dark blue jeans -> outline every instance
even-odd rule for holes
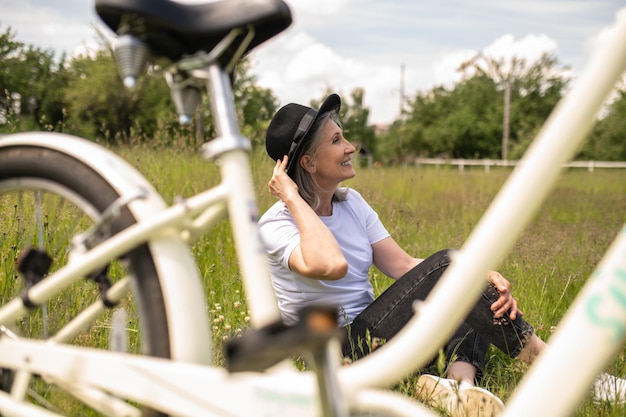
[[[374,338],[389,340],[395,336],[414,314],[413,301],[425,299],[450,263],[449,250],[443,250],[430,256],[395,282],[364,310],[354,320],[346,329],[348,337],[343,341],[343,355],[357,360],[369,353],[372,347],[369,342]],[[507,315],[499,319],[494,318],[489,306],[499,298],[499,293],[493,285],[487,285],[480,298],[444,348],[449,362],[453,359],[469,363],[476,367],[478,378],[483,374],[485,358],[491,343],[514,359],[534,332],[533,327],[519,316],[513,321]],[[442,310],[453,308],[453,306],[442,306]]]

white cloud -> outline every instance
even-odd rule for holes
[[[333,72],[341,69],[343,61],[340,57],[333,53],[331,49],[324,45],[317,43],[306,47],[295,54],[286,69],[286,80],[290,82],[305,83],[318,83],[334,75]]]
[[[626,6],[617,12],[615,22],[612,24],[604,28],[594,36],[590,37],[585,44],[586,49],[589,55],[592,56],[599,50],[606,47],[610,47],[608,44],[612,37],[616,36],[617,29],[617,24],[626,25]],[[617,82],[616,87],[605,100],[605,106],[607,106],[620,96],[620,93],[616,90],[623,90],[626,86],[626,71]],[[601,117],[606,113],[607,109],[606,107],[600,113]]]
[[[15,33],[17,39],[28,44],[32,44],[43,49],[49,49],[57,52],[64,51],[70,54],[88,40],[94,38],[94,31],[89,21],[64,13],[60,8],[45,6],[36,6],[28,1],[15,2],[6,0],[0,0],[2,8],[3,27],[10,26]]]
[[[606,42],[613,33],[617,30],[616,25],[618,21],[622,23],[626,22],[626,6],[616,13],[616,20],[609,25],[605,27],[600,31],[596,34],[592,36],[585,42],[585,46],[588,53],[591,54],[601,47],[602,45],[606,44]]]
[[[404,94],[410,96],[438,85],[449,84],[460,76],[455,69],[480,51],[500,57],[521,56],[529,60],[536,59],[542,52],[557,51],[562,63],[579,70],[586,57],[583,44],[592,52],[605,36],[600,30],[612,21],[615,11],[623,6],[623,0],[605,0],[594,2],[582,0],[514,0],[503,2],[491,0],[458,0],[454,2],[416,2],[412,0],[286,0],[292,9],[295,22],[285,33],[269,41],[251,54],[253,72],[257,75],[260,85],[272,89],[283,105],[289,102],[307,103],[312,99],[319,99],[326,89],[331,88],[346,96],[355,87],[366,88],[365,103],[371,110],[370,122],[389,122],[398,116],[402,77],[401,69],[404,65]],[[18,40],[39,46],[69,53],[91,48],[96,37],[92,24],[98,20],[92,7],[92,0],[0,0],[3,27],[10,26],[17,31]]]
[[[467,49],[441,53],[430,62],[417,66],[406,65],[404,75],[404,91],[401,91],[402,75],[401,66],[395,66],[383,61],[348,59],[336,53],[328,46],[320,43],[305,33],[298,31],[281,38],[271,45],[256,53],[254,69],[259,77],[259,84],[273,90],[281,100],[283,105],[289,102],[298,102],[306,105],[311,99],[319,99],[324,92],[330,88],[346,96],[356,87],[366,88],[365,104],[372,109],[371,121],[377,123],[388,123],[399,116],[401,95],[410,96],[417,92],[426,90],[435,85],[450,87],[462,77],[458,70],[459,66],[476,55],[479,51]],[[528,35],[517,41],[512,35],[508,34],[497,39],[482,50],[485,55],[507,61],[513,57],[524,58],[530,66],[544,53],[554,53],[557,48],[556,42],[545,35]],[[289,57],[279,63],[280,57]]]
[[[304,15],[312,17],[310,22],[316,24],[316,18],[328,16],[335,16],[347,7],[351,0],[286,0],[294,13],[295,16]],[[318,24],[323,25],[324,21],[317,21]]]
[[[473,58],[477,53],[477,51],[471,50],[464,50],[445,54],[436,59],[431,66],[434,80],[436,85],[442,85],[450,88],[452,84],[460,80],[461,74],[458,70],[461,64]]]
[[[326,45],[320,43],[305,33],[296,32],[289,36],[285,36],[255,53],[253,69],[257,75],[259,84],[273,90],[281,100],[282,105],[291,102],[306,104],[313,99],[319,99],[326,90],[331,89],[347,97],[354,88],[366,88],[365,104],[377,110],[375,121],[389,121],[398,116],[400,80],[400,67],[343,57]]]
[[[527,64],[531,64],[535,62],[544,54],[554,54],[557,50],[557,45],[555,41],[545,34],[538,35],[530,34],[516,42],[512,34],[507,34],[497,39],[491,44],[484,49],[484,54],[491,57],[504,59],[505,62],[509,62],[514,58],[521,58],[526,60]]]

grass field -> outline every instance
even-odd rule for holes
[[[533,324],[541,337],[547,339],[611,242],[626,220],[626,170],[588,172],[584,170],[571,170],[562,174],[557,185],[498,269],[513,284],[513,291],[527,320]],[[482,169],[459,171],[449,168],[423,167],[396,167],[398,168],[359,169],[357,177],[346,184],[358,190],[370,203],[394,238],[410,253],[418,257],[425,257],[439,249],[460,247],[468,236],[510,173],[509,169],[493,169],[487,174]],[[192,246],[204,281],[214,336],[214,357],[219,364],[222,360],[221,349],[223,341],[245,330],[250,320],[227,221],[223,221],[210,233]],[[142,171],[169,203],[177,196],[189,196],[219,182],[218,169],[195,154],[141,147],[117,149],[120,154]],[[524,371],[524,366],[493,349],[489,354],[486,375],[482,385],[496,393],[506,402]],[[264,153],[253,155],[253,171],[261,212],[276,201],[266,191],[273,164]],[[605,404],[595,405],[588,401],[581,406],[576,416],[622,416],[626,414],[626,407]],[[372,268],[371,278],[377,294],[381,292],[392,282]],[[625,349],[609,367],[608,372],[626,376]],[[397,385],[396,389],[411,395],[414,389],[414,377]],[[555,376],[554,383],[568,383]],[[428,372],[440,372],[434,368]]]
[[[555,188],[499,267],[499,271],[512,282],[514,293],[527,320],[535,326],[538,334],[546,340],[626,220],[626,172],[621,170],[589,172],[585,170],[571,170],[562,174]],[[450,168],[399,167],[376,169],[359,169],[357,177],[346,184],[362,193],[378,213],[391,234],[408,252],[424,258],[438,249],[461,246],[510,173],[509,169],[493,170],[487,174],[481,169],[460,171]],[[205,281],[215,337],[215,347],[219,350],[221,341],[245,329],[248,318],[227,222],[222,222],[216,231],[206,236],[193,247]],[[188,195],[217,182],[217,168],[194,155],[169,152],[135,152],[122,150],[122,154],[131,155],[139,167],[169,201],[177,194]],[[484,385],[506,401],[524,372],[524,366],[493,349],[489,355]],[[263,153],[253,157],[253,169],[262,212],[275,201],[265,190],[273,165]],[[578,416],[624,416],[626,408],[607,404],[595,405],[588,401],[579,409]],[[371,278],[377,293],[382,291],[392,282],[373,268]],[[626,375],[625,350],[607,370],[613,374]],[[412,394],[414,380],[410,379],[398,385],[397,389]],[[566,383],[555,376],[555,383]]]

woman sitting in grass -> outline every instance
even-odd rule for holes
[[[318,110],[292,103],[281,108],[270,123],[266,137],[267,152],[276,162],[269,184],[269,193],[280,199],[259,219],[260,231],[267,248],[273,285],[284,322],[290,324],[296,322],[298,310],[309,304],[337,305],[340,309],[339,321],[346,331],[343,347],[343,355],[356,360],[369,352],[367,337],[390,340],[413,316],[413,301],[425,299],[450,263],[450,250],[443,250],[424,259],[411,257],[391,237],[374,211],[358,192],[349,188],[339,188],[340,184],[356,175],[351,162],[355,147],[344,137],[338,119],[341,102],[339,96],[331,94]],[[545,346],[530,324],[524,320],[511,291],[510,283],[498,272],[492,271],[486,276],[488,284],[477,303],[444,348],[449,362],[446,379],[424,374],[418,380],[417,394],[422,400],[446,409],[452,416],[493,416],[501,414],[504,407],[502,401],[487,390],[474,386],[482,375],[488,347],[492,344],[513,358],[532,363]],[[596,398],[606,400],[621,400],[626,398],[626,381],[605,375],[596,385]],[[396,281],[376,299],[367,274],[372,265]]]

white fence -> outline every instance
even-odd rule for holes
[[[489,172],[491,167],[515,167],[520,161],[513,160],[467,159],[455,159],[433,158],[417,158],[413,161],[416,166],[423,165],[448,165],[457,166],[461,172],[467,166],[480,166],[484,167],[485,172]],[[603,169],[606,168],[617,168],[626,169],[626,162],[618,161],[573,161],[562,166],[565,168],[586,168],[589,172],[593,172],[597,168]]]

